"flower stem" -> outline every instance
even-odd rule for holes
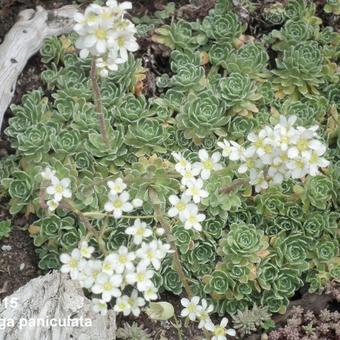
[[[156,220],[161,224],[165,231],[167,239],[173,251],[173,261],[175,268],[176,272],[177,272],[186,292],[186,293],[190,300],[193,296],[193,294],[181,264],[179,253],[177,248],[172,234],[171,233],[170,227],[169,225],[164,218],[159,206],[160,205],[154,205],[155,217]]]
[[[94,97],[94,101],[97,114],[98,115],[100,131],[103,138],[103,140],[107,147],[109,147],[109,143],[107,130],[105,122],[105,117],[104,117],[101,93],[98,82],[97,77],[96,60],[94,57],[92,60],[90,75]]]
[[[94,212],[87,212],[83,213],[84,216],[89,217],[113,217],[113,215],[109,213],[96,212],[96,211]],[[156,216],[152,215],[122,215],[122,218],[140,219],[148,219],[153,218]]]
[[[73,202],[66,200],[68,201],[63,203],[64,207],[68,209],[78,216],[79,220],[84,224],[89,233],[93,235],[95,238],[97,242],[99,248],[104,255],[108,255],[106,254],[108,253],[102,238],[103,234],[102,230],[101,232],[100,232],[94,228],[86,216],[85,213],[83,213],[78,209],[74,206]]]

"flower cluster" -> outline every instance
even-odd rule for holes
[[[107,313],[107,304],[115,297],[114,311],[123,313],[125,316],[131,313],[137,317],[140,313],[141,308],[149,301],[157,299],[157,289],[152,280],[156,270],[160,270],[161,262],[169,251],[170,246],[159,240],[154,239],[149,242],[144,241],[151,236],[151,230],[137,219],[134,226],[126,229],[127,234],[134,236],[134,242],[136,245],[136,239],[144,238],[139,248],[132,250],[122,245],[117,250],[106,255],[102,260],[92,257],[95,253],[95,248],[89,245],[87,241],[81,241],[79,247],[72,250],[71,254],[64,253],[59,257],[62,263],[61,272],[70,274],[72,280],[77,280],[83,288],[85,288],[93,294],[93,300],[94,310],[104,315]],[[130,291],[129,295],[125,294]]]
[[[326,147],[320,140],[316,132],[319,126],[313,126],[309,128],[305,128],[301,126],[295,128],[294,124],[297,118],[296,116],[291,116],[287,118],[284,116],[280,116],[280,122],[273,128],[269,126],[264,127],[256,134],[252,132],[248,134],[247,138],[250,143],[246,148],[233,141],[227,141],[219,142],[218,145],[222,148],[224,157],[228,157],[232,161],[242,161],[238,171],[241,175],[249,170],[250,184],[255,186],[256,192],[267,189],[270,183],[275,184],[280,184],[289,178],[297,179],[302,178],[307,175],[315,176],[319,174],[319,167],[327,167],[330,162],[321,156],[326,152]]]
[[[46,191],[50,198],[47,202],[48,208],[50,211],[54,211],[58,206],[60,202],[63,198],[72,198],[72,193],[69,187],[71,182],[69,178],[64,178],[60,180],[55,174],[57,173],[48,167],[47,167],[40,173],[43,179],[50,182],[50,185],[47,187]]]
[[[136,198],[129,202],[130,197],[129,193],[125,190],[127,186],[126,185],[121,178],[117,178],[116,180],[107,182],[107,185],[110,190],[108,196],[108,200],[104,206],[104,210],[108,212],[112,212],[114,218],[118,219],[122,217],[123,212],[131,212],[135,208],[141,207],[143,203],[140,199]]]
[[[185,229],[193,229],[198,231],[202,230],[201,222],[205,221],[205,215],[199,213],[199,209],[197,205],[205,198],[208,197],[208,192],[203,188],[204,182],[202,182],[210,177],[212,171],[220,170],[222,166],[219,162],[221,158],[221,154],[217,151],[210,156],[205,149],[201,149],[198,153],[200,161],[192,164],[185,159],[181,154],[174,152],[172,155],[177,162],[175,166],[176,171],[182,175],[181,182],[185,189],[181,196],[173,195],[169,195],[169,201],[172,205],[168,212],[168,217],[178,217],[183,224]]]
[[[222,318],[220,325],[214,325],[209,315],[213,310],[213,305],[209,305],[205,299],[202,299],[200,304],[200,296],[194,296],[191,300],[184,298],[181,299],[181,303],[184,308],[182,309],[181,314],[182,317],[187,317],[190,321],[199,321],[198,328],[203,329],[212,332],[212,340],[225,340],[227,339],[226,335],[235,336],[237,332],[233,329],[226,329],[228,322],[227,318]]]
[[[138,45],[134,36],[136,29],[133,23],[124,17],[125,11],[132,8],[131,2],[123,2],[119,5],[116,0],[108,0],[105,6],[100,6],[96,4],[92,4],[87,7],[84,14],[76,13],[75,18],[76,23],[74,30],[78,33],[79,37],[76,43],[76,47],[80,49],[80,57],[85,58],[89,55],[96,56],[96,65],[100,71],[100,75],[104,77],[108,75],[110,71],[117,71],[118,65],[126,62],[128,58],[128,52],[133,52],[138,49]]]

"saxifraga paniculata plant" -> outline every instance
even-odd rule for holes
[[[135,53],[109,54],[106,45],[91,47],[89,41],[76,44],[83,49],[82,58],[77,55],[75,43],[80,37],[74,33],[65,37],[48,39],[41,50],[42,60],[48,64],[40,76],[50,95],[39,88],[24,95],[20,104],[10,106],[13,114],[5,131],[17,153],[0,159],[1,196],[8,196],[10,213],[36,216],[35,221],[28,228],[40,257],[39,267],[45,270],[61,268],[60,255],[92,250],[91,254],[103,261],[105,253],[115,253],[133,243],[135,236],[126,232],[140,216],[150,241],[171,243],[182,269],[180,274],[169,253],[155,270],[152,280],[156,292],[169,291],[179,296],[185,290],[208,301],[220,316],[233,315],[257,306],[271,313],[284,313],[291,297],[306,283],[310,292],[320,292],[330,280],[340,280],[339,238],[340,134],[338,110],[340,106],[339,69],[336,61],[339,56],[339,34],[317,17],[315,6],[302,0],[293,0],[267,7],[263,14],[264,20],[276,28],[261,38],[246,36],[247,28],[230,1],[220,0],[203,20],[192,22],[181,19],[170,20],[168,13],[155,18],[135,20],[141,35],[150,37],[154,43],[164,44],[172,50],[169,60],[170,70],[157,78],[157,96],[150,96],[142,86],[149,67]],[[289,170],[279,176],[279,162],[265,158],[275,145],[267,142],[270,128],[286,137],[288,159],[282,157]],[[182,191],[189,193],[192,206],[184,215],[172,211]],[[118,179],[122,179],[129,196],[114,200],[118,191],[107,186]],[[295,134],[316,139],[320,144],[290,138],[289,120],[293,115]],[[60,187],[46,180],[46,166],[58,180],[64,179],[61,200],[56,194]],[[126,22],[131,39],[130,52],[135,50],[132,26]],[[93,93],[93,86],[98,83],[101,107]],[[336,5],[328,0],[325,11],[336,11]],[[269,65],[269,49],[275,53],[275,65]],[[244,157],[240,154],[253,146],[256,153]],[[126,205],[120,216],[117,209],[118,204]],[[104,31],[97,31],[97,39],[104,39]],[[104,60],[95,55],[104,50]],[[184,197],[178,208],[188,203]],[[103,307],[98,300],[97,309],[102,311]],[[261,148],[260,138],[267,138]],[[291,157],[301,157],[293,164]],[[93,77],[94,59],[97,73]],[[78,34],[85,34],[79,25]],[[134,244],[136,253],[141,244]],[[228,142],[234,153],[227,150]],[[158,230],[160,225],[168,234]]]

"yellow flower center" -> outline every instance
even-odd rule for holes
[[[143,236],[144,234],[144,228],[140,227],[139,227],[136,232],[136,235],[139,236]]]
[[[119,262],[123,264],[127,263],[127,257],[124,255],[120,255],[119,258]]]
[[[175,206],[178,211],[184,211],[186,207],[186,204],[183,202],[181,201],[177,203],[176,206]]]
[[[195,195],[199,195],[199,193],[200,193],[198,188],[194,187],[192,187],[191,190],[192,194]]]
[[[113,204],[114,208],[118,209],[122,208],[123,204],[121,200],[118,199],[114,201]]]
[[[211,160],[207,160],[203,162],[203,167],[208,170],[212,170],[213,168],[213,164]]]
[[[85,20],[85,22],[90,23],[95,22],[97,18],[98,17],[94,14],[91,14],[87,16]]]
[[[198,218],[194,215],[190,215],[187,220],[190,224],[192,224],[196,223],[197,219]]]
[[[59,184],[57,186],[56,184],[55,191],[57,193],[63,193],[64,189],[63,185]]]
[[[304,139],[300,139],[297,144],[297,147],[299,151],[303,151],[307,149],[309,144],[308,141],[309,140]]]
[[[120,310],[124,310],[126,308],[126,304],[125,303],[122,303],[118,304],[118,306]]]
[[[223,327],[216,327],[214,331],[214,335],[219,336],[223,336],[225,335],[225,331]]]
[[[196,306],[194,304],[190,303],[187,308],[189,309],[187,310],[191,313],[197,312],[196,311]]]
[[[69,263],[69,267],[74,269],[77,268],[78,264],[78,261],[75,259],[71,259]]]
[[[121,37],[117,38],[117,45],[121,48],[125,46],[125,37],[123,36],[119,36]]]
[[[317,154],[315,153],[313,153],[311,154],[310,163],[317,163],[317,162],[319,158]]]
[[[146,254],[148,259],[150,259],[154,258],[154,255],[152,250],[148,250]]]
[[[258,148],[262,148],[264,143],[263,144],[263,139],[258,139],[255,143],[255,147]]]
[[[117,192],[121,191],[121,186],[119,184],[115,184],[113,187],[113,189]]]
[[[107,32],[103,29],[102,29],[98,28],[100,29],[96,29],[95,34],[97,39],[100,40],[105,40],[107,37]]]
[[[265,145],[264,148],[265,152],[269,154],[270,153],[272,153],[273,149],[271,145]]]
[[[106,272],[107,271],[111,269],[112,267],[110,263],[104,263],[103,268]]]
[[[297,160],[295,163],[297,168],[303,169],[304,167],[304,162],[301,160]]]
[[[136,278],[138,282],[144,281],[145,280],[145,276],[144,273],[137,273]]]
[[[113,287],[111,283],[110,282],[106,282],[103,286],[103,289],[106,291],[111,291]]]

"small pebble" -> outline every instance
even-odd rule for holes
[[[11,251],[12,249],[13,248],[9,245],[3,245],[1,248],[2,251]]]
[[[19,268],[21,272],[25,267],[25,263],[20,264],[20,267]]]

